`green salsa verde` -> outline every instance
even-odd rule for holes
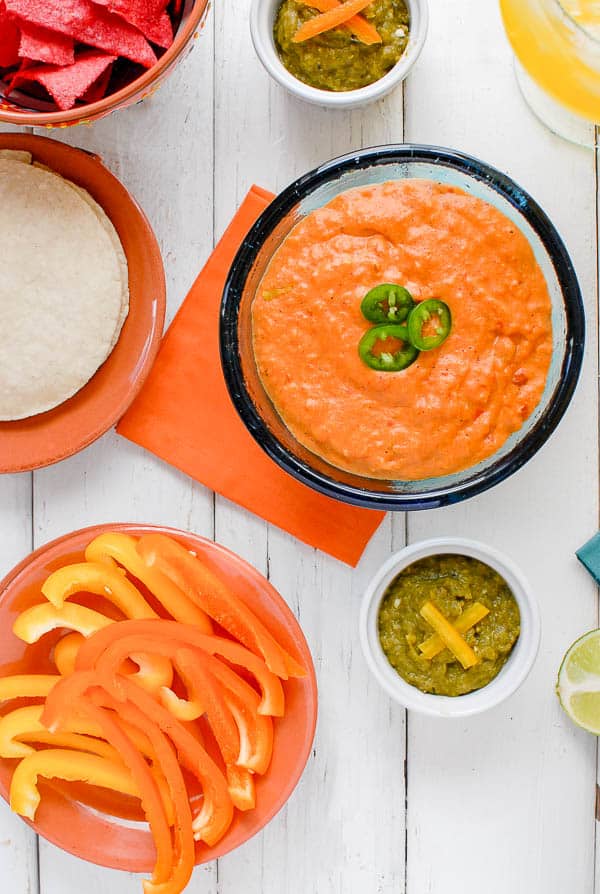
[[[506,662],[520,634],[520,612],[513,595],[504,579],[489,566],[471,557],[450,554],[429,557],[415,562],[399,573],[386,590],[379,611],[378,621],[380,642],[389,662],[403,679],[423,692],[449,696],[459,696],[484,687],[498,674]],[[451,624],[475,601],[489,609],[489,614],[463,636],[481,661],[466,671],[450,651],[445,650],[430,660],[421,655],[417,647],[435,632],[420,614],[421,607],[428,601],[432,602]]]
[[[274,30],[275,44],[282,62],[288,71],[297,78],[310,86],[331,91],[346,91],[361,88],[382,78],[399,60],[406,48],[408,41],[410,17],[404,0],[374,0],[361,14],[378,30],[382,43],[369,46],[363,43],[344,27],[336,28],[300,43],[294,43],[292,39],[303,23],[318,14],[317,10],[297,0],[283,0],[275,19]]]

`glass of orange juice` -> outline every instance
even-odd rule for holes
[[[574,142],[593,146],[595,142],[595,125],[600,124],[600,0],[499,0],[507,34],[517,59],[517,75],[522,92],[535,114],[556,133]]]

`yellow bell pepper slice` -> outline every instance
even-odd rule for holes
[[[53,630],[62,628],[74,630],[86,637],[114,622],[101,613],[80,605],[67,603],[60,609],[49,603],[41,603],[23,611],[17,618],[13,626],[13,631],[17,637],[29,644],[36,642],[43,636]]]
[[[29,705],[15,710],[0,718],[0,757],[15,759],[23,758],[36,751],[28,742],[30,742],[95,754],[118,764],[122,763],[121,756],[115,748],[105,741],[100,726],[84,716],[74,715],[55,732],[49,731],[41,722],[44,705]],[[159,768],[155,766],[156,756],[148,738],[143,732],[125,721],[121,721],[124,732],[142,754],[153,762],[151,769],[163,800],[169,822],[173,823],[174,815],[167,784]]]
[[[78,604],[66,602],[60,609],[48,602],[33,606],[20,614],[13,625],[14,634],[29,644],[36,642],[44,635],[52,630],[64,628],[76,631],[86,637],[116,622],[101,613]],[[130,657],[139,667],[139,672],[131,675],[134,680],[147,691],[153,693],[163,686],[171,687],[173,671],[171,662],[165,657],[158,655],[149,656],[141,654],[135,654]]]
[[[85,557],[88,562],[105,563],[115,562],[122,566],[128,573],[141,582],[174,619],[183,623],[197,625],[203,632],[212,633],[212,624],[207,614],[190,600],[176,584],[155,568],[147,566],[136,550],[137,539],[129,535],[117,532],[99,534],[88,546],[85,552]]]
[[[61,675],[27,674],[19,674],[0,678],[0,703],[6,701],[21,698],[26,698],[46,697],[57,682],[61,679]]]
[[[484,606],[479,602],[475,602],[464,610],[457,618],[452,621],[452,625],[460,634],[464,634],[470,630],[475,626],[489,614],[489,609]],[[424,658],[431,660],[446,649],[445,645],[438,634],[434,634],[418,646]]]
[[[51,574],[42,585],[42,592],[48,601],[60,609],[70,597],[79,593],[91,593],[104,597],[115,605],[129,619],[155,618],[159,617],[139,591],[120,570],[101,562],[83,562],[62,567]]]
[[[80,633],[74,632],[63,637],[55,644],[53,654],[53,660],[60,674],[65,676],[74,672],[75,668],[77,654],[81,645],[85,638]]]
[[[58,778],[67,781],[79,781],[139,798],[139,792],[130,773],[123,764],[119,764],[96,755],[62,749],[49,749],[33,753],[23,758],[17,766],[13,774],[10,787],[10,806],[13,811],[33,821],[41,799],[37,785],[39,777],[48,778]]]
[[[129,619],[146,619],[159,617],[139,591],[127,578],[124,572],[114,564],[105,561],[77,563],[65,566],[52,573],[43,584],[42,592],[49,602],[60,609],[69,604],[65,601],[77,593],[91,593],[102,596],[111,602]],[[161,686],[170,686],[173,674],[170,662],[162,656],[141,656],[131,656],[140,668],[140,673],[135,675],[136,681],[151,693]]]
[[[437,633],[444,644],[452,653],[461,664],[465,670],[476,665],[480,660],[472,649],[455,628],[436,607],[433,603],[428,601],[420,608],[420,614]]]

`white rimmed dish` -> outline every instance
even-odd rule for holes
[[[515,692],[526,678],[534,663],[539,647],[541,628],[539,609],[535,598],[524,576],[511,560],[498,551],[480,542],[461,538],[437,538],[419,542],[403,549],[391,556],[372,579],[363,598],[359,622],[361,645],[369,668],[383,689],[395,700],[407,708],[431,716],[450,718],[464,717],[480,713],[499,704]],[[506,663],[495,678],[483,688],[462,696],[451,697],[425,693],[405,681],[390,664],[381,646],[378,634],[378,617],[381,601],[388,586],[401,571],[418,560],[431,556],[453,554],[475,558],[497,571],[507,583],[519,607],[521,618],[521,629],[519,637]]]
[[[250,27],[252,39],[257,55],[267,72],[275,81],[294,95],[309,103],[335,109],[350,109],[359,107],[378,100],[388,94],[404,80],[420,55],[425,41],[428,27],[428,13],[427,0],[405,0],[410,16],[409,40],[405,51],[400,59],[388,73],[374,83],[358,89],[338,92],[316,88],[302,82],[288,71],[280,60],[275,44],[273,32],[275,17],[282,0],[253,0],[250,15]]]

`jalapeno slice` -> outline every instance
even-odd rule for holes
[[[406,325],[400,324],[388,324],[371,327],[361,338],[358,348],[360,358],[368,366],[376,371],[393,372],[404,370],[417,359],[419,352],[410,342]],[[374,354],[374,349],[378,343],[383,343],[381,350]],[[392,345],[386,350],[385,342],[392,339]]]
[[[413,298],[407,289],[397,284],[385,283],[375,287],[366,294],[361,303],[361,312],[368,321],[376,323],[401,323],[407,318],[414,305]]]
[[[411,311],[407,319],[408,337],[413,346],[421,351],[428,351],[440,347],[451,332],[452,322],[450,309],[446,303],[437,299],[428,299],[417,304]]]

